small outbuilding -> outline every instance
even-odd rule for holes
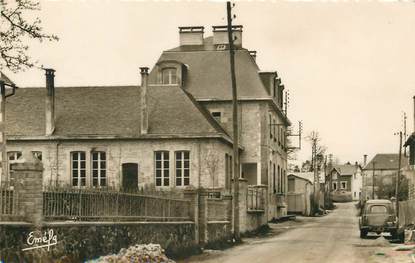
[[[311,204],[313,189],[313,183],[307,178],[301,176],[297,174],[288,174],[288,191],[287,195],[288,211],[289,214],[299,214],[307,216],[311,216]]]

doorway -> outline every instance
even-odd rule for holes
[[[122,164],[122,191],[133,192],[137,190],[138,190],[138,164],[136,163],[126,163]]]

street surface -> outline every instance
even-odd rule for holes
[[[353,203],[339,203],[333,212],[323,217],[311,218],[304,218],[304,223],[293,227],[289,230],[277,235],[253,240],[248,240],[246,244],[240,245],[226,250],[195,257],[185,260],[182,262],[227,263],[241,263],[245,262],[252,263],[256,262],[311,263],[343,263],[374,262],[372,257],[379,248],[372,245],[377,237],[369,237],[361,241],[359,235],[357,211]],[[272,228],[280,226],[284,229],[284,223],[280,224],[275,224]]]

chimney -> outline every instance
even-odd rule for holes
[[[56,70],[48,68],[50,69],[45,69],[46,83],[46,89],[45,110],[45,121],[46,125],[45,130],[46,135],[48,136],[52,135],[55,129],[55,96],[54,75],[55,71]]]
[[[148,114],[147,95],[148,81],[148,77],[149,73],[148,72],[149,68],[147,67],[140,67],[141,81],[141,92],[140,96],[141,108],[141,123],[140,127],[141,131],[141,134],[147,134],[148,132]]]
[[[220,45],[229,44],[228,37],[227,26],[213,26],[213,44],[216,45]],[[243,26],[241,25],[234,25],[233,24],[232,29],[234,40],[234,44],[237,48],[242,46],[242,30]]]
[[[367,164],[367,156],[369,155],[365,154],[363,157],[364,157],[363,160],[363,166],[364,168]]]
[[[203,37],[204,31],[204,27],[202,26],[191,26],[187,27],[179,27],[180,46],[197,45],[202,45],[204,44]]]

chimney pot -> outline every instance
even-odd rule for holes
[[[140,67],[140,71],[141,75],[146,74],[148,74],[149,68],[147,67]]]
[[[363,164],[363,166],[364,168],[367,164],[367,156],[369,155],[365,154],[364,157]]]

